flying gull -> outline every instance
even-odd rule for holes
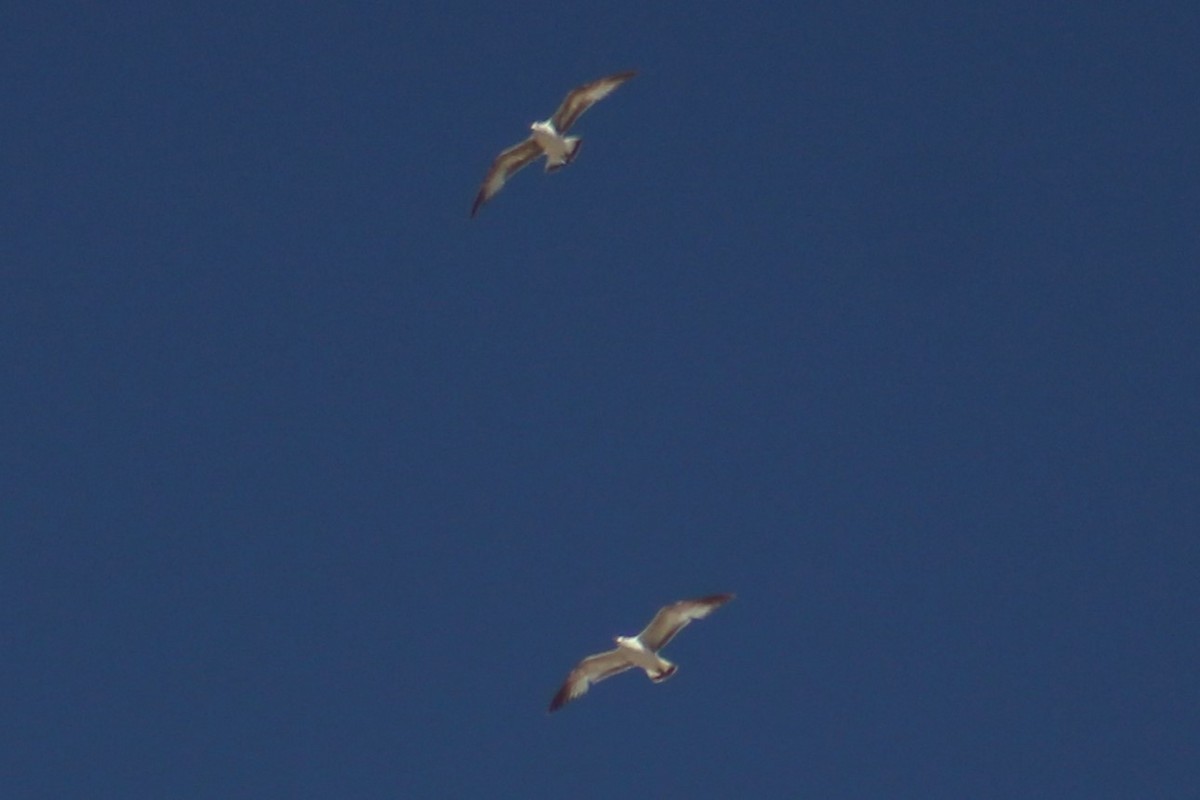
[[[636,71],[626,71],[585,84],[569,92],[553,115],[547,120],[530,124],[531,135],[523,141],[504,151],[495,159],[482,184],[472,207],[471,216],[475,216],[479,208],[501,189],[509,177],[541,156],[546,155],[545,172],[552,172],[571,162],[577,155],[582,142],[581,137],[565,135],[571,126],[593,105],[635,75]]]
[[[633,637],[615,636],[616,649],[585,658],[573,669],[549,705],[549,711],[553,712],[587,692],[590,685],[635,667],[643,669],[649,679],[656,683],[664,681],[676,673],[677,665],[661,657],[658,653],[677,633],[695,619],[702,619],[734,597],[733,593],[723,593],[674,603],[661,608],[643,631]]]

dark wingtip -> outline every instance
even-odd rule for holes
[[[733,593],[722,593],[707,596],[700,599],[701,603],[717,606],[728,602],[737,596]]]
[[[571,701],[571,692],[572,684],[569,678],[555,694],[550,703],[548,709],[548,713],[553,713]]]

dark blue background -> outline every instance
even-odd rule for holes
[[[332,11],[281,3],[12,4],[0,19],[0,342],[3,372],[0,793],[7,798],[745,797],[1184,798],[1200,784],[1200,568],[1200,13],[1194,3],[776,3],[600,3],[347,3]],[[662,602],[722,590],[740,598],[671,643],[681,673],[664,685],[622,675],[550,718],[544,708],[574,660],[638,629]],[[640,74],[580,121],[587,144],[577,162],[553,177],[527,169],[472,221],[467,212],[489,162],[579,83],[630,67]]]

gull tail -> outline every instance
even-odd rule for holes
[[[565,138],[566,148],[564,155],[561,159],[552,161],[548,157],[545,168],[545,172],[553,172],[572,162],[580,150],[582,143],[582,138],[578,136],[569,136]]]
[[[647,672],[648,677],[655,683],[663,682],[672,676],[678,671],[678,665],[664,660],[665,666],[657,670]]]
[[[582,145],[582,138],[578,136],[569,136],[565,139],[567,146],[566,163],[569,163],[573,161]]]

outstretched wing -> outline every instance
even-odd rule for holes
[[[627,71],[596,80],[576,88],[568,93],[551,119],[554,128],[560,134],[565,134],[584,112],[595,103],[605,97],[637,73],[634,71]]]
[[[587,692],[590,685],[629,669],[634,666],[619,649],[613,650],[594,655],[584,659],[571,671],[563,685],[554,696],[549,706],[549,712],[555,711],[567,703],[581,696]]]
[[[712,595],[697,599],[680,601],[661,608],[648,625],[637,637],[648,650],[657,651],[664,646],[683,628],[693,620],[702,618],[735,597],[732,593]]]
[[[510,176],[529,164],[542,154],[542,148],[531,137],[502,152],[492,164],[479,190],[471,211],[471,216],[474,217],[480,207],[499,191]]]

